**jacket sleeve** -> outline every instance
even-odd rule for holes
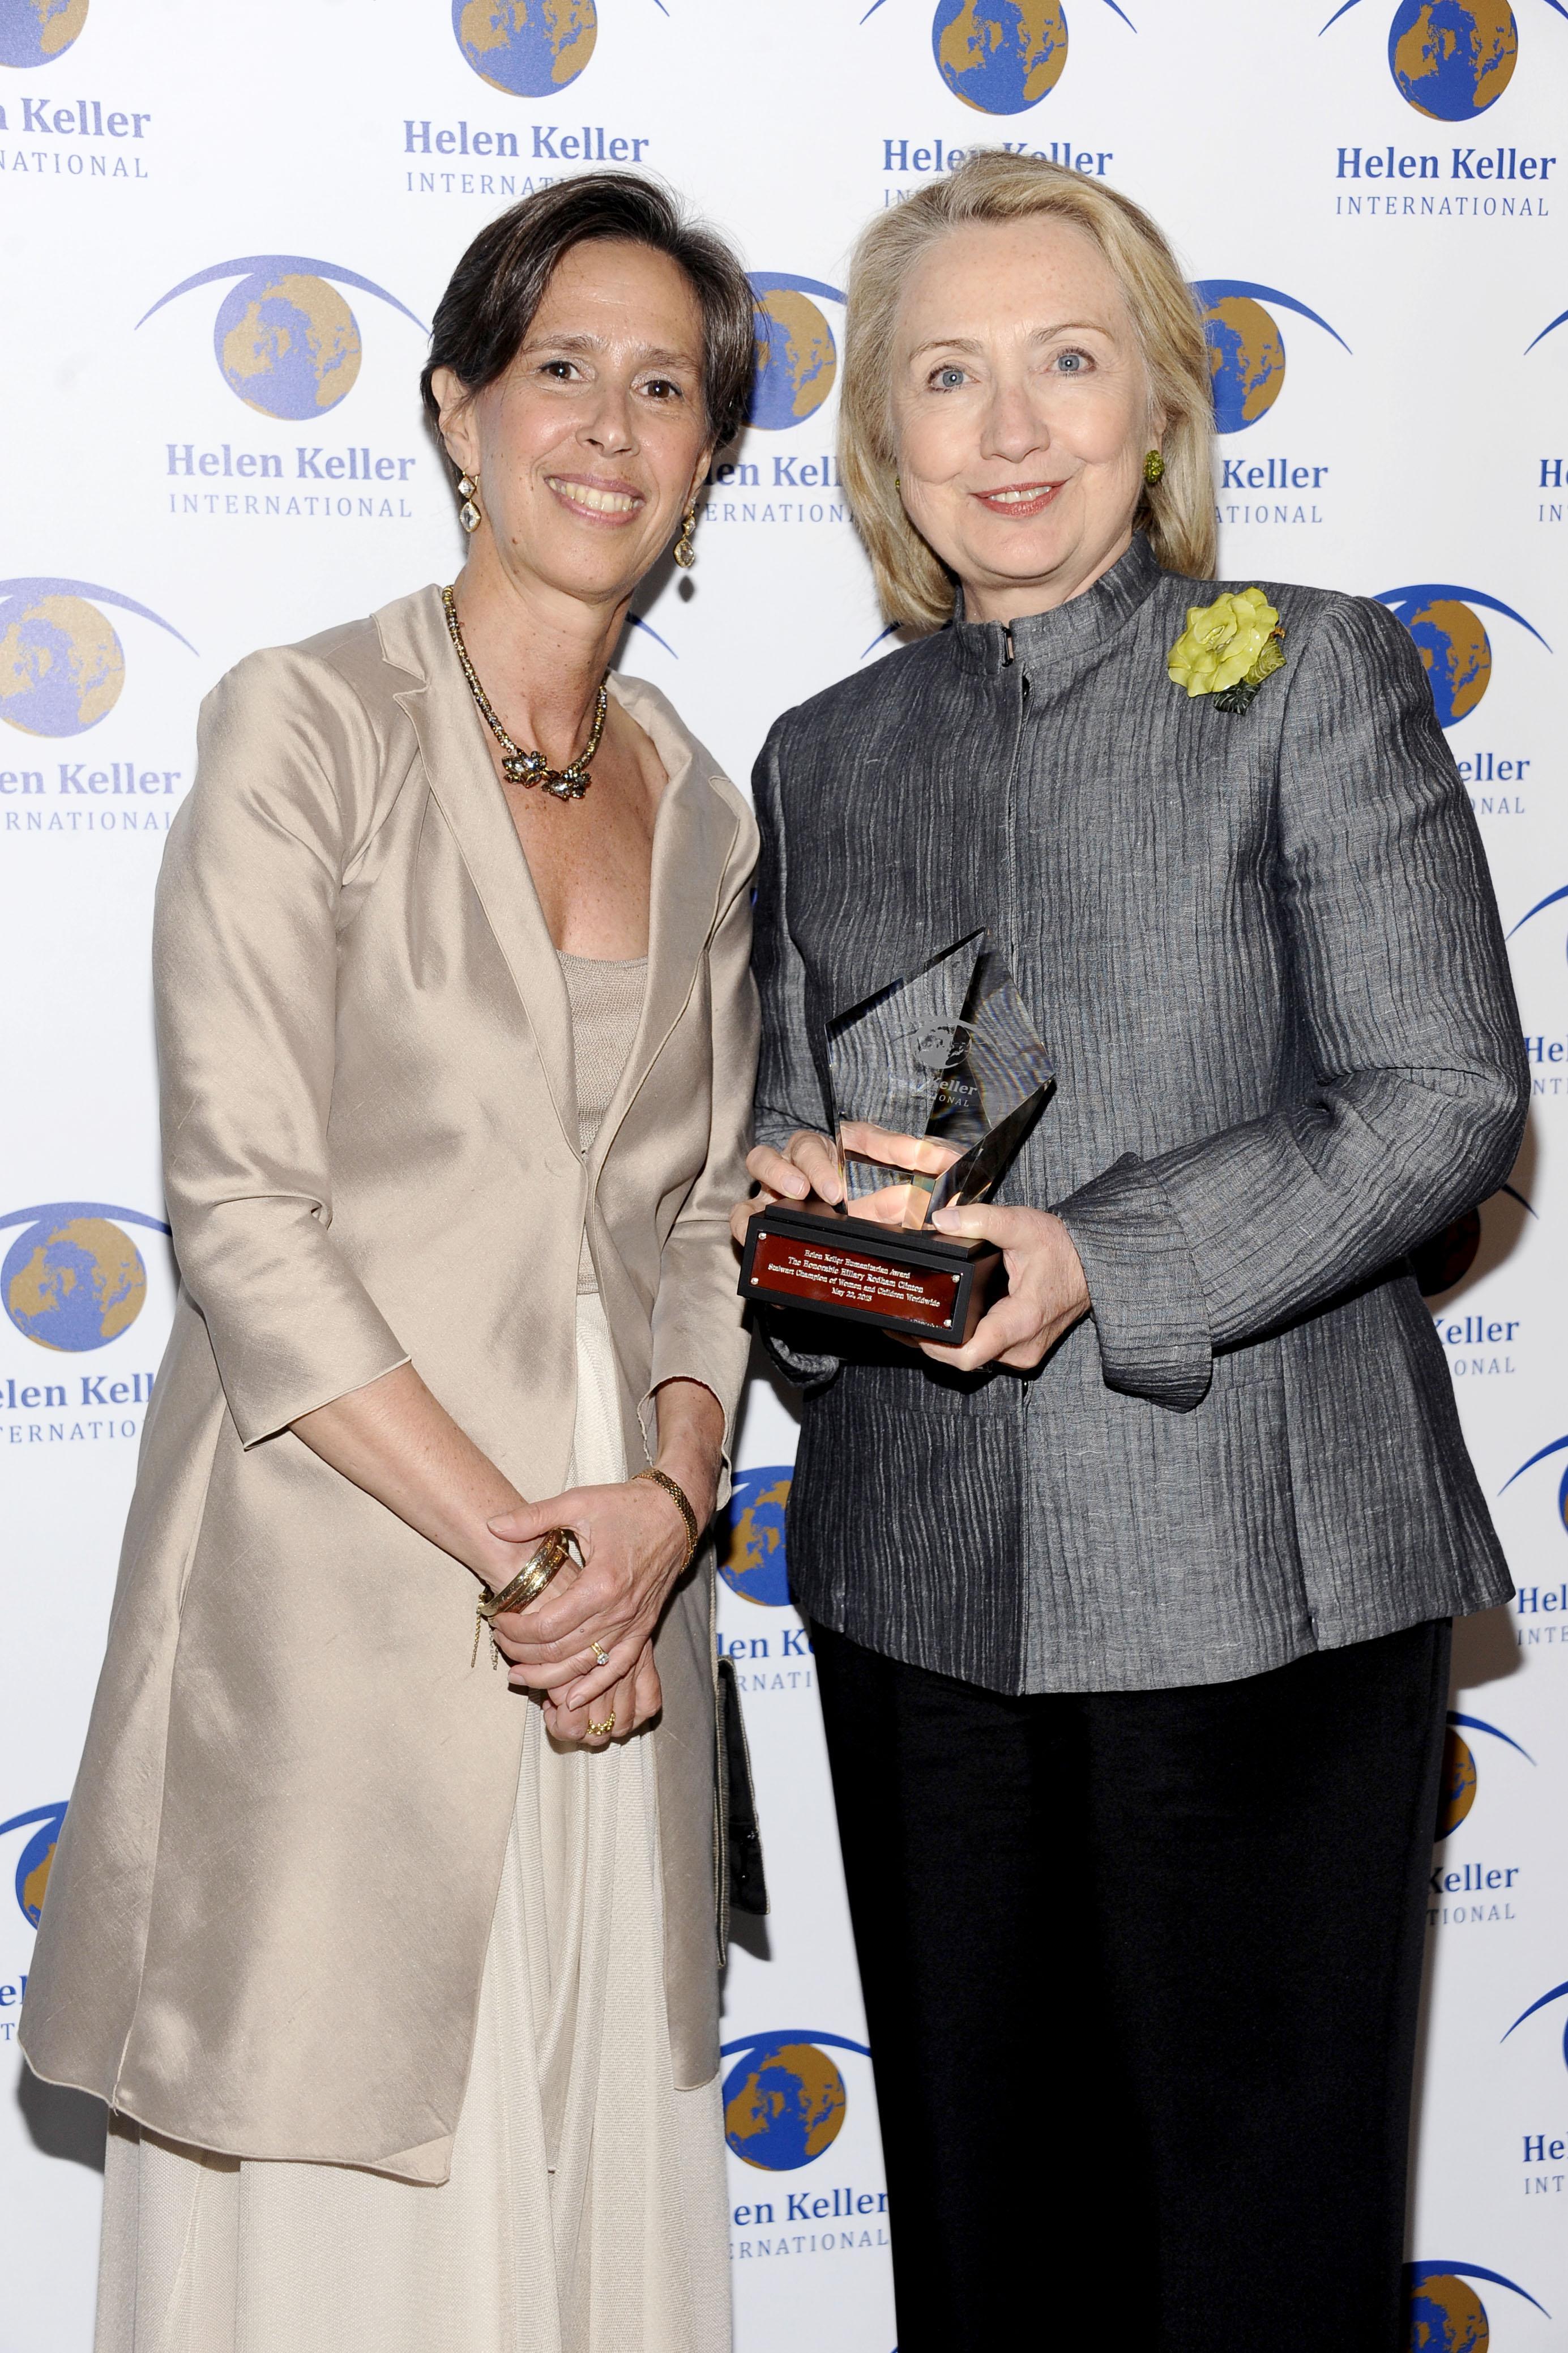
[[[648,1390],[639,1408],[646,1439],[651,1437],[649,1407],[659,1385],[680,1377],[700,1382],[717,1396],[726,1416],[720,1504],[727,1500],[734,1422],[750,1352],[737,1286],[737,1264],[729,1223],[731,1208],[746,1188],[745,1155],[750,1146],[758,1039],[757,999],[751,969],[752,876],[756,860],[756,828],[742,803],[742,818],[721,881],[715,926],[708,949],[712,1047],[711,1125],[706,1161],[673,1223],[661,1254],[658,1289],[652,1312],[652,1352]]]
[[[781,761],[790,712],[773,725],[753,770],[752,791],[762,844],[758,868],[752,961],[761,1002],[762,1033],[755,1117],[756,1139],[782,1151],[796,1130],[806,1128],[828,1134],[834,1124],[810,1048],[804,963],[787,925],[787,853],[782,804]],[[755,1314],[760,1339],[790,1382],[822,1386],[837,1373],[842,1361],[837,1356],[800,1346],[795,1335],[800,1329],[826,1331],[826,1320],[758,1309]]]
[[[327,1128],[334,1079],[338,915],[343,874],[354,852],[356,796],[363,829],[382,761],[371,724],[353,690],[321,660],[285,649],[249,657],[216,686],[200,712],[196,783],[170,833],[156,896],[153,955],[166,1198],[182,1280],[206,1324],[233,1420],[247,1448],[408,1359],[405,1351],[334,1244]]]
[[[1214,1350],[1258,1338],[1388,1267],[1422,1239],[1495,1190],[1512,1166],[1528,1111],[1528,1075],[1500,927],[1476,822],[1438,725],[1417,649],[1398,621],[1374,602],[1345,599],[1328,605],[1300,655],[1282,726],[1275,883],[1291,1016],[1314,1072],[1300,1097],[1259,1118],[1149,1159],[1126,1156],[1058,1206],[1084,1261],[1107,1385],[1184,1410],[1206,1394]]]
[[[762,1008],[762,1039],[758,1075],[755,1126],[757,1140],[783,1150],[795,1132],[802,1127],[829,1133],[832,1123],[810,1047],[806,1013],[805,965],[787,926],[787,851],[783,818],[780,766],[784,732],[792,714],[786,713],[773,727],[753,771],[752,793],[762,841],[757,881],[752,961]]]

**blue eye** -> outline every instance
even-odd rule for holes
[[[945,389],[955,388],[964,381],[964,372],[957,367],[946,367],[939,370],[935,380],[939,387]]]
[[[1083,371],[1087,364],[1086,355],[1078,352],[1068,352],[1058,354],[1058,364],[1062,373],[1079,373]]]

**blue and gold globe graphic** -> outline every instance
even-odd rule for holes
[[[821,311],[805,292],[790,288],[768,284],[754,290],[755,360],[749,420],[755,427],[774,430],[796,426],[816,413],[828,397],[837,377],[837,351],[834,337]]]
[[[0,1837],[31,1826],[33,1832],[21,1850],[13,1881],[17,1905],[28,1925],[37,1928],[68,1807],[63,1801],[33,1809],[0,1824]]]
[[[1411,2290],[1409,2307],[1411,2353],[1485,2353],[1489,2342],[1489,2328],[1485,2307],[1472,2287],[1465,2281],[1449,2274],[1434,2274],[1424,2279]]]
[[[1488,634],[1474,610],[1458,600],[1444,598],[1430,601],[1405,622],[1421,652],[1440,724],[1449,728],[1474,709],[1484,696],[1491,671],[1491,652]]]
[[[0,0],[0,66],[26,69],[48,64],[68,49],[83,29],[89,11],[89,0]]]
[[[321,278],[295,272],[247,276],[231,290],[217,311],[214,344],[220,370],[231,389],[253,409],[276,418],[298,421],[316,417],[335,406],[353,388],[361,367],[362,347],[358,325],[346,301],[332,285]]]
[[[1039,103],[1058,83],[1068,59],[1068,37],[1066,17],[1057,0],[939,0],[932,26],[932,48],[938,70],[948,90],[968,106],[992,115],[1014,115]]]
[[[595,0],[453,0],[452,21],[457,41],[468,66],[492,87],[513,96],[538,98],[562,90],[580,75],[593,56],[598,29]]]
[[[813,2042],[773,2038],[753,2044],[726,2081],[723,2089],[726,2139],[731,2148],[750,2166],[771,2171],[795,2170],[817,2158],[836,2139],[846,2116],[846,2092],[842,2075],[830,2055]]]
[[[1449,122],[1468,121],[1489,109],[1508,87],[1517,59],[1517,26],[1507,0],[1401,0],[1391,27],[1388,47],[1389,67],[1396,86],[1408,103],[1426,116]]]
[[[1215,300],[1203,313],[1217,431],[1231,434],[1253,425],[1271,408],[1285,383],[1286,357],[1282,336],[1270,312],[1251,298],[1231,295]]]
[[[115,706],[124,681],[124,657],[118,635],[104,615],[83,597],[47,594],[32,598],[24,594],[0,598],[0,719],[27,733],[48,737],[72,736],[92,726]]]
[[[1478,1773],[1472,1750],[1455,1726],[1447,1728],[1440,1776],[1436,1837],[1439,1841],[1452,1833],[1467,1818],[1474,1803],[1478,1788]]]
[[[146,1270],[136,1246],[116,1224],[99,1217],[75,1217],[32,1224],[14,1241],[0,1270],[0,1298],[13,1325],[27,1338],[48,1349],[76,1354],[101,1347],[128,1329],[141,1312],[146,1293]]]
[[[789,1601],[785,1537],[785,1514],[793,1474],[790,1465],[777,1465],[737,1472],[719,1543],[719,1572],[726,1585],[741,1598],[764,1607],[783,1607]]]

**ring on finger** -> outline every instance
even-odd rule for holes
[[[587,1722],[587,1729],[590,1735],[598,1737],[607,1737],[614,1733],[616,1723],[616,1715],[613,1708],[608,1716],[602,1721],[596,1722],[591,1719]]]
[[[589,1646],[599,1667],[603,1668],[608,1664],[608,1654],[597,1639],[591,1639]]]

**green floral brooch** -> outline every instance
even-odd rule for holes
[[[1253,586],[1239,592],[1226,591],[1207,607],[1188,607],[1185,630],[1167,655],[1168,677],[1192,698],[1213,693],[1217,709],[1235,714],[1246,712],[1267,678],[1282,666],[1285,659],[1278,610],[1269,606],[1259,588]]]

